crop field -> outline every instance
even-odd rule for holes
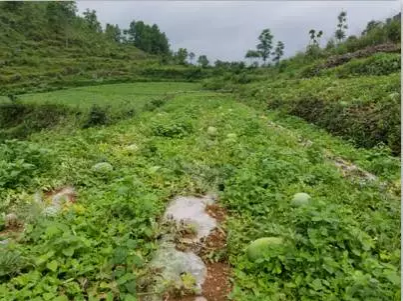
[[[295,30],[281,31],[270,18],[246,25],[225,17],[233,3],[213,7],[199,2],[175,11],[174,6],[133,3],[106,3],[66,1],[2,1],[0,5],[0,234],[0,301],[401,301],[401,14],[393,3],[379,5],[372,15],[363,4],[351,6],[348,12],[336,3],[330,7],[307,3],[297,4],[309,18],[294,20]],[[211,24],[191,33],[183,29],[195,17]],[[222,38],[235,31],[247,36],[248,44]],[[258,2],[244,9],[259,12]],[[280,17],[285,19],[292,5],[281,11]],[[154,15],[153,24],[141,18]],[[331,18],[319,18],[325,10]],[[264,12],[272,4],[262,3]],[[388,18],[375,21],[376,15]]]
[[[66,90],[62,90],[44,93],[25,94],[17,97],[24,103],[49,104],[64,105],[86,109],[94,105],[103,106],[111,106],[117,108],[126,105],[133,106],[138,109],[148,101],[154,97],[159,97],[174,92],[194,90],[199,90],[199,85],[194,83],[155,82],[145,83],[129,83],[82,87]],[[9,102],[7,96],[0,96],[0,102]]]
[[[257,300],[400,300],[400,160],[380,148],[362,150],[294,117],[284,118],[236,101],[233,95],[199,91],[194,93],[173,95],[169,100],[112,125],[78,129],[68,133],[52,130],[32,134],[29,140],[20,141],[10,140],[0,145],[0,205],[3,212],[16,214],[25,224],[0,232],[3,254],[0,258],[0,300],[142,300],[147,296],[161,297],[165,292],[184,291],[167,282],[161,291],[151,291],[149,281],[156,273],[148,268],[157,249],[159,238],[164,229],[158,224],[168,203],[176,195],[201,195],[211,192],[218,194],[218,205],[225,210],[226,218],[222,225],[227,242],[204,259],[230,266],[231,299],[240,301]],[[144,103],[152,96],[178,91],[199,89],[195,84],[141,83],[78,88],[49,93],[20,96],[23,102],[54,102],[77,106],[132,102]],[[54,214],[43,214],[35,200],[64,187],[73,187],[76,193],[73,201]],[[282,241],[262,256],[251,259],[246,250],[252,241],[262,237],[275,237]],[[299,206],[291,201],[296,193],[307,193],[311,198],[308,203]],[[172,300],[183,300],[170,294]]]

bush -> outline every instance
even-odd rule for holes
[[[191,122],[188,120],[181,118],[175,120],[162,118],[160,120],[156,121],[152,124],[151,129],[153,135],[158,136],[170,138],[181,138],[188,135],[189,133],[193,132],[193,128]]]
[[[34,104],[12,103],[4,103],[0,105],[0,139],[24,138],[35,132],[39,131],[43,129],[48,129],[54,127],[62,122],[66,116],[71,114],[74,112],[68,107],[52,104]]]
[[[153,99],[149,102],[144,105],[143,110],[146,111],[153,111],[162,106],[166,103],[168,99],[166,98],[155,98],[157,99]]]
[[[87,120],[84,123],[83,128],[87,128],[100,125],[104,125],[108,124],[107,108],[105,108],[95,105],[93,105],[90,110],[88,116]]]

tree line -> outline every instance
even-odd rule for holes
[[[131,45],[147,53],[160,56],[163,63],[172,63],[184,65],[191,64],[197,64],[204,68],[211,64],[207,56],[203,54],[198,55],[184,48],[180,48],[176,51],[171,50],[167,35],[162,31],[157,24],[148,24],[140,20],[133,20],[128,27],[122,29],[116,24],[107,23],[104,29],[99,21],[95,10],[87,9],[80,17],[75,1],[53,1],[49,2],[17,1],[0,2],[0,13],[8,13],[13,16],[14,23],[6,25],[10,28],[17,29],[30,39],[39,41],[47,38],[62,41],[67,48],[72,44],[79,45],[85,41],[92,40],[91,45],[96,44],[100,41],[106,41],[110,43]],[[305,53],[314,57],[324,55],[324,50],[345,47],[353,51],[358,48],[387,41],[400,42],[400,15],[386,20],[386,22],[370,21],[360,37],[354,36],[347,36],[347,12],[343,11],[338,14],[336,29],[323,51],[320,46],[320,40],[324,34],[322,30],[313,29],[309,30],[309,42]],[[281,41],[275,41],[274,36],[269,28],[265,28],[258,37],[258,42],[255,48],[247,51],[245,57],[253,62],[252,66],[258,66],[261,60],[267,67],[272,63],[278,66],[284,55],[285,44]],[[235,62],[223,62],[219,60],[211,65],[218,66],[232,66]],[[8,36],[3,34],[3,38]]]

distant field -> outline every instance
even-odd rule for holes
[[[174,92],[194,90],[199,90],[200,86],[196,83],[158,82],[148,83],[134,83],[114,84],[98,86],[81,87],[44,93],[27,94],[19,96],[20,100],[25,103],[38,103],[42,104],[47,103],[68,105],[83,108],[87,108],[93,105],[98,105],[118,106],[128,104],[132,107],[140,107],[150,100],[154,97]],[[4,96],[0,96],[0,102],[9,102],[8,98]]]
[[[61,90],[51,92],[19,95],[17,103],[13,104],[7,96],[0,96],[0,140],[16,138],[23,139],[36,132],[57,127],[69,131],[73,128],[112,124],[120,120],[130,118],[145,110],[153,110],[165,102],[168,94],[189,91],[200,91],[199,93],[192,93],[192,95],[198,94],[205,95],[212,92],[201,91],[198,84],[177,82],[149,82],[141,83],[110,84],[106,85],[83,87]]]

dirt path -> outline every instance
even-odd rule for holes
[[[173,219],[180,223],[191,224],[198,219],[203,220],[202,215],[203,214],[214,220],[215,224],[206,234],[198,240],[198,236],[206,230],[199,227],[194,227],[200,230],[192,234],[186,231],[182,231],[175,239],[175,248],[179,254],[195,254],[203,261],[205,274],[201,282],[201,291],[195,291],[189,290],[184,286],[178,290],[166,292],[163,297],[163,301],[223,301],[228,300],[228,296],[231,290],[231,284],[230,280],[231,272],[230,266],[227,260],[227,236],[224,228],[227,214],[225,209],[216,202],[206,204],[203,209],[203,212],[198,214],[190,213],[194,209],[190,208],[189,203],[184,206],[188,212],[180,212],[181,208],[177,204],[169,206],[166,212],[174,215]],[[199,276],[196,268],[187,267],[190,271],[194,271],[194,276],[196,280]],[[191,197],[187,197],[192,201],[197,201],[197,198]],[[180,197],[176,200],[183,199],[186,203],[186,197]],[[202,203],[206,197],[198,198]],[[209,219],[205,219],[206,226]],[[192,264],[192,261],[187,264]]]

